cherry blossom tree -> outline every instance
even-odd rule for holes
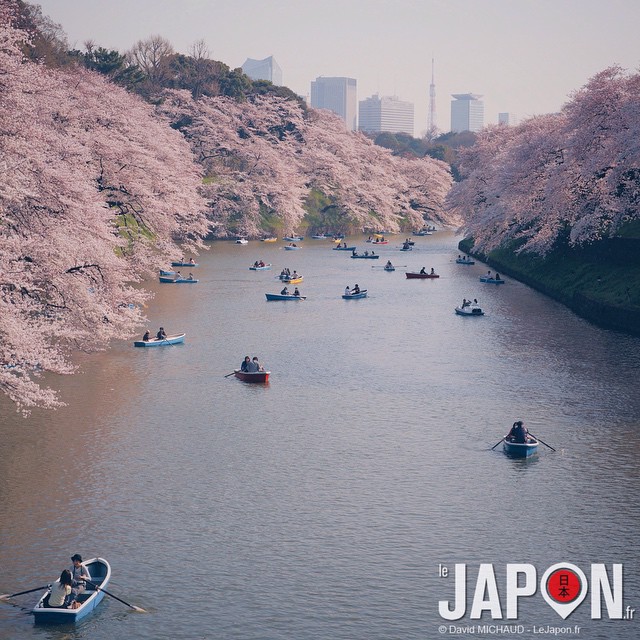
[[[181,255],[183,247],[196,250],[209,226],[202,213],[206,205],[199,194],[201,170],[194,162],[186,141],[154,112],[153,108],[93,73],[82,69],[53,70],[22,60],[21,45],[28,36],[11,26],[16,3],[3,0],[0,12],[0,389],[25,410],[33,406],[55,407],[61,403],[54,391],[39,384],[45,372],[69,373],[75,370],[69,356],[76,350],[103,349],[113,338],[128,338],[142,321],[141,306],[148,295],[135,285],[166,259]]]
[[[276,216],[285,232],[292,232],[305,220],[305,200],[313,189],[323,193],[342,214],[347,227],[396,230],[423,226],[425,217],[442,224],[454,224],[459,220],[454,213],[443,210],[444,199],[451,184],[450,171],[444,163],[428,158],[407,160],[393,156],[390,151],[375,145],[363,135],[346,131],[342,120],[329,112],[305,110],[295,101],[273,96],[255,96],[243,102],[224,97],[204,97],[196,101],[187,92],[169,91],[160,109],[188,139],[197,159],[203,163],[208,178],[205,193],[211,204],[211,212],[219,237],[231,232],[257,236],[262,233],[261,224],[265,211]]]
[[[596,75],[581,89],[573,94],[560,113],[533,118],[516,127],[491,127],[481,133],[475,146],[462,152],[462,172],[465,179],[452,189],[447,200],[447,207],[464,215],[466,231],[473,236],[477,248],[486,251],[509,242],[516,242],[519,251],[529,251],[544,255],[563,241],[573,246],[596,241],[615,234],[622,224],[640,216],[640,147],[638,135],[640,128],[640,75],[627,73],[615,65]]]

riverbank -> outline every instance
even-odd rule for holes
[[[484,261],[498,271],[522,282],[560,302],[582,317],[602,327],[640,336],[640,237],[615,237],[578,249],[563,248],[543,258],[527,254],[516,254],[513,247],[501,248],[490,252],[486,255],[472,250],[473,240],[467,237],[459,243],[458,248],[462,251]]]

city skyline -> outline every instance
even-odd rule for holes
[[[40,0],[43,13],[62,26],[72,47],[81,48],[85,40],[124,52],[141,39],[158,34],[168,39],[177,52],[186,53],[197,39],[206,41],[211,57],[237,69],[247,58],[262,59],[273,55],[282,69],[284,85],[306,97],[313,79],[320,76],[354,77],[358,82],[358,99],[375,94],[401,96],[415,105],[415,135],[420,136],[427,128],[432,61],[435,57],[438,124],[440,131],[450,130],[449,97],[456,93],[482,93],[485,101],[485,123],[498,123],[498,112],[517,112],[519,121],[533,115],[558,111],[573,92],[581,88],[592,76],[615,63],[632,72],[640,66],[640,54],[635,43],[635,25],[640,22],[640,3],[633,0],[611,0],[606,3],[594,0],[352,0],[317,3],[282,0],[261,3],[256,0],[126,0],[110,0],[109,21],[105,19],[104,4],[98,0]]]

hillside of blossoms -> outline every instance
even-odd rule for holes
[[[0,4],[0,142],[2,181],[0,192],[0,388],[23,412],[34,406],[59,407],[56,391],[42,381],[46,373],[73,373],[72,353],[105,349],[111,340],[129,338],[141,326],[147,293],[138,285],[170,259],[204,248],[203,239],[241,233],[254,236],[276,228],[292,232],[305,218],[304,204],[310,193],[322,193],[326,209],[346,228],[369,225],[396,230],[423,224],[425,216],[439,224],[458,223],[457,215],[444,211],[443,202],[452,180],[447,165],[433,159],[403,161],[359,135],[348,134],[333,115],[305,112],[298,103],[271,95],[241,102],[227,96],[195,98],[186,91],[170,90],[157,107],[99,74],[75,64],[54,68],[25,59],[24,49],[33,35],[17,26],[18,3],[5,0]]]
[[[517,251],[545,255],[562,245],[578,247],[613,237],[626,225],[632,224],[640,218],[640,74],[627,72],[615,65],[599,73],[571,96],[560,112],[531,118],[516,127],[497,126],[485,128],[478,136],[475,144],[461,153],[460,170],[463,178],[450,192],[446,204],[464,216],[466,232],[474,239],[474,248],[485,253],[500,246],[513,245]]]

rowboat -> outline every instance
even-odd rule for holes
[[[246,372],[236,369],[234,372],[235,377],[244,382],[253,383],[267,383],[269,379],[270,371]]]
[[[305,300],[307,296],[296,296],[292,294],[271,294],[267,293],[265,294],[267,301],[291,300]]]
[[[192,262],[176,261],[171,263],[171,266],[176,267],[198,267],[199,265],[198,263]]]
[[[404,246],[399,250],[404,251],[412,251],[413,249],[413,247],[411,246]]]
[[[282,238],[284,239],[282,240],[290,242],[302,241],[304,237],[300,236],[286,236]]]
[[[493,277],[486,276],[482,276],[478,279],[483,283],[498,284],[504,284],[505,280],[501,279],[497,279]]]
[[[503,447],[504,453],[512,457],[522,458],[526,458],[530,457],[536,453],[539,443],[536,439],[529,435],[526,443],[517,443],[515,442],[507,436],[503,441]]]
[[[385,240],[372,240],[368,239],[364,242],[369,243],[376,245],[385,245],[389,243],[389,241]]]
[[[255,270],[253,271],[262,270],[267,270],[271,269],[271,263],[269,263],[262,266],[251,266],[250,265],[249,270]]]
[[[476,305],[470,306],[467,305],[463,307],[455,307],[455,313],[459,315],[468,316],[480,316],[485,315],[481,308]]]
[[[45,591],[31,612],[35,616],[35,624],[57,624],[74,623],[83,618],[97,607],[104,597],[104,591],[96,589],[93,585],[87,584],[85,591],[78,596],[77,600],[80,604],[79,608],[75,609],[44,607],[44,601],[51,589]],[[83,563],[87,568],[91,577],[91,582],[105,589],[111,577],[111,569],[109,563],[101,558],[94,558]]]
[[[165,346],[174,344],[183,343],[185,338],[185,333],[180,334],[170,335],[163,339],[152,338],[147,341],[141,340],[134,341],[134,347],[154,347]]]
[[[456,264],[474,265],[476,261],[469,259],[471,258],[460,258],[456,259]]]
[[[160,276],[158,280],[162,283],[187,283],[191,284],[199,282],[199,279],[190,278],[186,278],[178,277],[177,278],[175,274],[171,276]]]
[[[311,238],[314,239],[325,239],[329,238],[329,236],[322,234],[318,234],[316,235],[312,235]]]
[[[393,266],[389,266],[385,265],[384,269],[385,271],[390,272],[395,271],[395,267]]]
[[[431,279],[441,277],[437,274],[433,273],[423,273],[409,272],[405,272],[407,279]]]
[[[344,251],[352,251],[356,249],[356,247],[354,246],[348,247],[342,246],[339,246],[335,247],[331,250]]]
[[[357,299],[366,298],[367,296],[367,290],[362,290],[358,293],[346,294],[341,295],[343,299]]]
[[[281,278],[281,279],[284,283],[291,284],[297,284],[303,281],[303,277],[304,276],[300,275],[296,277],[289,277]]]
[[[239,238],[235,240],[235,244],[243,245],[247,245],[248,244],[248,240],[243,238]]]
[[[286,250],[296,250],[300,249],[300,247],[293,245],[287,245],[283,248]]]
[[[264,242],[276,242],[277,240],[277,238],[275,237],[270,237],[266,238],[262,238],[261,241]]]
[[[351,258],[356,259],[379,259],[380,255],[366,254],[355,254],[355,253],[351,255]]]
[[[177,272],[176,271],[168,270],[159,270],[159,275],[162,276],[166,277],[171,276],[176,276],[177,274]]]

